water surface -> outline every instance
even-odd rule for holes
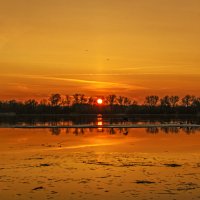
[[[95,118],[94,123],[99,123],[99,128],[80,128],[60,129],[56,128],[44,129],[23,129],[1,128],[0,131],[0,199],[12,200],[15,199],[66,199],[87,199],[91,200],[98,199],[128,199],[167,199],[200,199],[200,133],[199,129],[191,128],[143,128],[139,129],[115,128],[102,128],[101,124],[107,121]],[[118,123],[133,123],[122,121]]]

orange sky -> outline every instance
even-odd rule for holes
[[[104,95],[114,93],[120,95],[124,95],[138,99],[150,94],[162,95],[167,94],[174,94],[183,95],[187,93],[199,95],[200,83],[200,0],[194,0],[124,0],[9,0],[0,0],[0,67],[1,71],[0,98],[5,99],[15,98],[19,99],[47,97],[49,94],[57,92],[64,94],[83,93],[87,95]]]

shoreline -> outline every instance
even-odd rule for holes
[[[41,125],[37,126],[26,126],[18,125],[8,126],[4,125],[3,127],[1,124],[0,128],[7,128],[24,129],[34,129],[57,128],[157,128],[168,127],[185,128],[189,127],[192,128],[200,128],[200,124],[145,124],[121,125],[113,124],[115,125],[110,124],[106,125],[89,125],[85,124],[83,125],[74,125],[64,126],[66,125],[60,126],[45,126]]]
[[[135,113],[131,114],[122,113],[112,114],[101,114],[103,113],[95,114],[90,113],[88,114],[73,113],[67,114],[35,114],[24,114],[8,113],[0,113],[0,117],[31,117],[31,116],[35,117],[52,116],[68,117],[85,116],[100,116],[98,115],[105,116],[162,116],[166,117],[171,116],[175,117],[188,116],[200,117],[200,114],[136,114],[138,113],[134,114]]]

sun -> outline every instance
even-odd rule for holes
[[[100,106],[103,102],[103,101],[100,97],[98,100],[97,98],[97,102]]]

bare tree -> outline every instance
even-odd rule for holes
[[[79,104],[80,102],[80,94],[77,94],[77,93],[73,95],[74,103],[75,104]]]
[[[48,100],[46,99],[42,99],[39,104],[45,106],[43,105],[48,105]]]
[[[147,96],[145,99],[145,104],[151,106],[156,106],[158,102],[159,98],[158,96],[152,95],[151,96]]]
[[[35,107],[39,104],[38,103],[37,101],[33,99],[28,99],[30,100],[25,101],[25,105],[30,107],[33,108],[37,108]]]
[[[49,99],[50,102],[52,106],[58,106],[61,102],[61,95],[59,94],[52,94]]]
[[[84,94],[79,94],[77,93],[73,95],[74,103],[75,104],[83,104],[87,102],[87,99]]]
[[[138,102],[135,100],[134,100],[130,103],[133,105],[138,105]]]
[[[170,97],[168,96],[164,96],[164,97],[160,99],[160,102],[161,106],[169,106],[167,107],[171,106],[170,99]]]
[[[80,103],[82,104],[86,103],[87,100],[84,94],[80,94]]]
[[[119,104],[119,105],[123,106],[124,104],[124,97],[123,96],[119,96],[117,99],[117,100]]]
[[[65,95],[65,96],[62,100],[62,105],[65,106],[65,104],[68,108],[71,104],[71,98],[72,100],[71,96],[67,95]]]
[[[177,102],[178,103],[180,98],[177,96],[170,96],[170,98],[169,98],[171,106],[173,107],[177,106]]]
[[[89,97],[88,102],[88,104],[93,105],[94,105],[95,99],[93,97]]]
[[[196,97],[193,102],[192,105],[195,106],[200,106],[200,98],[198,97]]]
[[[191,106],[193,103],[195,99],[195,96],[187,95],[186,96],[182,98],[182,104],[186,107]]]
[[[126,106],[130,106],[131,104],[131,100],[129,98],[125,97],[124,98],[124,105]]]
[[[116,102],[116,95],[109,95],[106,99],[109,105],[111,106],[115,104]]]

